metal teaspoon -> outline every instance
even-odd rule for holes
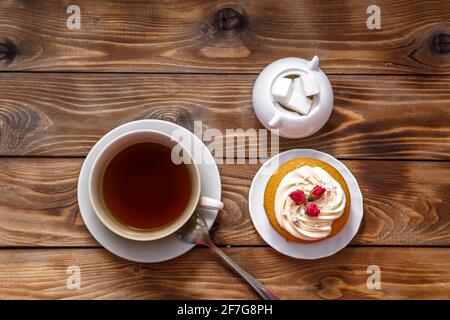
[[[279,300],[279,297],[271,291],[263,286],[262,284],[240,267],[230,258],[212,242],[209,235],[209,231],[206,223],[202,216],[195,211],[192,216],[184,226],[177,231],[177,236],[187,243],[204,245],[208,247],[224,260],[239,274],[245,279],[264,300]]]

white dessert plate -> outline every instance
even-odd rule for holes
[[[326,257],[334,254],[347,246],[356,234],[359,228],[363,215],[363,200],[361,191],[355,178],[349,170],[344,164],[328,154],[318,151],[310,149],[294,149],[279,154],[273,157],[269,160],[259,169],[252,182],[249,194],[249,210],[254,225],[260,235],[268,244],[281,253],[294,258],[303,259],[317,259]],[[349,217],[345,226],[336,236],[318,242],[302,244],[288,241],[275,230],[270,223],[264,208],[264,192],[268,181],[277,168],[284,163],[295,158],[312,158],[324,161],[331,165],[339,171],[345,180],[349,188],[351,201]]]
[[[119,257],[136,262],[147,263],[160,262],[175,258],[192,249],[194,245],[186,243],[180,240],[173,234],[162,239],[151,241],[136,241],[120,237],[103,225],[94,212],[89,199],[88,188],[88,179],[93,163],[99,152],[112,140],[120,135],[134,130],[147,129],[156,130],[173,136],[182,144],[190,150],[199,168],[201,179],[201,195],[220,200],[221,196],[221,184],[219,172],[213,157],[202,141],[188,130],[176,124],[165,121],[148,119],[131,122],[118,127],[109,132],[96,143],[87,156],[81,169],[78,184],[78,202],[82,218],[87,228],[95,239],[105,248]],[[213,224],[217,215],[217,210],[211,210],[199,209],[203,215],[209,227]]]

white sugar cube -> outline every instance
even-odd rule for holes
[[[276,101],[283,104],[287,103],[288,100],[292,92],[292,79],[282,77],[278,77],[274,82],[272,86],[272,95],[275,101]]]
[[[304,115],[308,114],[311,108],[313,101],[307,97],[303,93],[302,86],[299,78],[294,79],[294,80],[292,93],[286,104],[284,104],[284,106],[291,110],[299,113],[303,115]]]
[[[293,92],[296,91],[302,95],[306,96],[306,94],[304,90],[302,82],[299,77],[293,80]]]
[[[297,112],[303,115],[307,115],[309,112],[311,108],[313,101],[307,97],[299,93],[295,92],[293,92],[288,102],[285,106],[293,111]]]
[[[308,74],[300,76],[300,79],[303,91],[306,96],[312,96],[318,94],[320,90],[319,87],[318,83],[314,74]]]

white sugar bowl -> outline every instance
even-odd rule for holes
[[[323,127],[328,120],[331,114],[333,106],[333,93],[331,85],[328,78],[325,74],[319,67],[319,59],[316,55],[311,61],[299,58],[292,57],[280,59],[275,61],[270,64],[260,73],[255,82],[253,90],[253,107],[259,121],[268,129],[274,133],[286,138],[301,138],[309,136],[315,133]],[[289,79],[294,83],[301,81],[306,81],[303,86],[308,92],[303,91],[303,95],[296,97],[293,95],[298,93],[295,85],[293,94],[293,88],[284,87],[285,81],[280,85],[280,79]],[[286,94],[285,100],[280,100],[280,91],[285,90]],[[277,91],[276,95],[273,90]]]

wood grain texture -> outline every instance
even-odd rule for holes
[[[227,142],[245,138],[245,132],[226,132],[227,129],[263,129],[252,109],[251,94],[255,75],[114,75],[70,74],[0,74],[0,155],[14,156],[84,156],[101,136],[118,125],[138,119],[153,118],[171,121],[193,130],[195,121],[203,121],[203,132],[210,128],[219,129]],[[402,76],[332,76],[331,81],[334,89],[335,103],[333,114],[325,127],[313,136],[303,139],[279,139],[281,151],[293,148],[312,148],[326,152],[340,158],[450,159],[450,77]],[[257,145],[258,140],[251,139],[246,143],[249,148]],[[238,147],[225,148],[223,154]]]
[[[222,196],[226,206],[219,214],[211,236],[240,265],[285,299],[450,299],[450,22],[450,0],[379,0],[375,3],[381,8],[382,30],[366,29],[368,1],[249,0],[213,1],[76,0],[81,9],[81,30],[67,30],[66,25],[68,0],[34,1],[10,0],[0,2],[0,299],[68,299],[77,298],[112,299],[161,299],[165,298],[204,299],[257,299],[247,284],[207,250],[199,247],[174,260],[156,264],[137,264],[120,259],[100,247],[84,226],[77,203],[77,179],[83,159],[100,136],[121,124],[138,119],[162,119],[177,123],[193,131],[195,120],[203,121],[203,129],[218,129],[225,134],[225,141],[245,138],[245,132],[226,132],[227,129],[262,129],[252,109],[251,94],[256,75],[272,60],[289,56],[308,58],[319,55],[322,69],[330,75],[335,97],[335,108],[327,125],[312,137],[294,140],[280,139],[280,149],[313,148],[343,159],[358,181],[364,197],[364,217],[360,230],[349,247],[331,257],[314,261],[300,261],[281,255],[266,245],[254,228],[248,210],[248,188],[260,165],[248,163],[248,151],[260,142],[250,139],[243,155],[234,154],[246,164],[221,164]],[[66,289],[67,267],[73,265],[81,267],[82,289]],[[381,290],[367,289],[368,265],[378,265],[381,269]],[[234,145],[223,149],[223,154],[241,149]]]
[[[364,218],[358,234],[351,244],[358,245],[446,246],[450,245],[450,183],[447,178],[450,174],[450,162],[369,161],[352,160],[344,162],[354,174],[360,185],[364,199]],[[85,228],[78,210],[76,192],[78,174],[83,159],[10,159],[2,158],[0,165],[0,247],[53,246],[99,246]],[[248,210],[248,194],[251,181],[259,165],[236,165],[219,165],[222,182],[222,198],[226,206],[219,214],[213,230],[213,240],[220,245],[266,245],[253,227]]]
[[[262,68],[273,60],[288,56],[311,58],[315,53],[320,56],[324,70],[329,73],[420,73],[433,74],[450,72],[450,2],[443,0],[378,0],[376,4],[381,8],[381,30],[368,30],[366,21],[369,16],[366,11],[371,2],[355,0],[349,0],[344,2],[323,0],[317,1],[297,0],[269,1],[207,1],[195,0],[181,1],[79,0],[75,3],[81,8],[81,30],[70,30],[66,28],[67,8],[73,2],[56,0],[42,1],[27,1],[14,0],[0,2],[0,70],[144,72],[199,72],[206,73],[231,72],[259,73]]]
[[[140,265],[117,258],[103,249],[21,250],[5,250],[0,252],[0,299],[59,299],[63,298],[108,299],[256,299],[257,297],[251,288],[222,262],[205,248],[195,248],[190,252],[174,260],[164,263]],[[225,252],[241,266],[284,299],[449,299],[450,273],[449,248],[347,248],[331,257],[314,261],[297,260],[281,255],[270,248],[225,248]],[[67,269],[71,265],[79,266],[81,273],[81,288],[77,290],[66,289]],[[368,274],[367,269],[368,265],[379,265],[381,272],[381,290],[367,289]]]

